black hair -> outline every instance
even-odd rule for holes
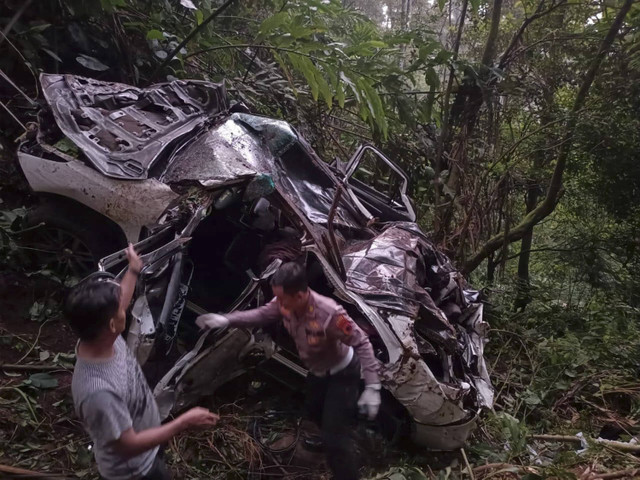
[[[271,281],[271,285],[281,287],[286,294],[291,295],[300,292],[306,292],[308,288],[308,282],[306,272],[304,266],[296,262],[290,262],[282,264],[272,278]]]
[[[94,341],[108,325],[110,320],[117,314],[119,306],[121,292],[120,285],[115,281],[103,278],[87,279],[74,287],[67,297],[64,307],[64,312],[72,328],[82,341]]]

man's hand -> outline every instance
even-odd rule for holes
[[[143,261],[136,252],[131,242],[125,252],[129,265],[129,269],[132,273],[139,274],[143,266]]]
[[[143,266],[143,262],[134,249],[133,245],[130,243],[125,252],[129,263],[129,267],[121,282],[121,291],[120,306],[118,316],[124,324],[125,313],[131,302],[137,281],[137,277]]]
[[[196,319],[196,325],[201,329],[214,329],[223,328],[229,325],[229,320],[225,317],[221,315],[213,313],[201,315]]]
[[[366,414],[370,420],[374,420],[379,410],[381,402],[381,396],[380,394],[381,384],[370,384],[365,386],[365,388],[358,401],[358,407],[361,414]]]
[[[218,415],[211,412],[207,409],[200,407],[194,407],[178,417],[177,419],[185,429],[208,426],[215,426],[219,419]]]
[[[206,427],[215,426],[219,419],[219,416],[204,408],[196,407],[189,410],[175,419],[162,425],[138,432],[131,428],[123,432],[119,438],[113,442],[113,447],[118,453],[126,458],[130,458],[167,442],[174,436],[185,430],[198,427]]]

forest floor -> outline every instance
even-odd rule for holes
[[[531,437],[533,431],[564,434],[570,439],[579,429],[588,437],[596,437],[599,432],[618,428],[623,440],[628,439],[623,430],[633,431],[635,427],[630,403],[636,402],[640,385],[617,386],[618,392],[607,392],[603,382],[606,375],[577,378],[550,409],[528,409],[520,420],[506,413],[519,411],[516,404],[534,403],[528,393],[518,392],[515,357],[505,352],[510,342],[496,342],[496,348],[490,350],[488,359],[492,368],[497,394],[497,413],[486,414],[465,452],[474,474],[470,477],[462,451],[443,454],[423,452],[405,445],[390,446],[378,441],[363,450],[369,478],[415,479],[424,478],[520,478],[528,480],[542,478],[592,479],[640,478],[640,460],[634,452],[591,443],[586,452],[576,453],[583,448],[579,442],[552,442]],[[97,478],[89,441],[73,411],[70,386],[75,338],[59,314],[60,285],[50,278],[6,272],[0,275],[0,366],[0,465],[0,477],[7,466],[28,471],[45,473],[52,478]],[[256,378],[244,376],[230,385],[212,407],[221,413],[222,421],[216,429],[179,435],[166,448],[168,462],[176,478],[328,478],[321,463],[285,468],[287,454],[275,457],[256,440],[255,430],[259,420],[260,437],[266,443],[283,434],[293,440],[297,428],[296,419],[300,398],[295,392],[271,385],[265,378],[258,394],[255,388]],[[588,388],[600,382],[600,386],[590,396]],[[36,366],[47,365],[43,372]]]

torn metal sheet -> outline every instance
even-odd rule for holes
[[[273,174],[275,160],[269,150],[260,137],[247,129],[244,124],[236,120],[237,114],[233,114],[230,118],[199,136],[179,152],[175,156],[160,179],[167,184],[195,181],[207,187],[219,186],[231,183],[237,183],[243,179],[261,174],[265,175]]]
[[[60,162],[44,159],[19,151],[18,156],[21,167],[31,187],[35,192],[55,194],[70,198],[91,208],[117,223],[122,229],[129,242],[137,242],[142,227],[155,222],[171,202],[179,197],[169,186],[154,179],[149,179],[134,183],[127,181],[108,178],[79,161]]]
[[[403,355],[398,362],[385,364],[383,371],[384,384],[394,395],[410,412],[417,421],[434,425],[453,423],[468,417],[469,413],[462,408],[462,401],[469,387],[461,384],[450,383],[446,384],[436,378],[420,355],[413,327],[414,320],[410,317],[392,314],[387,316],[387,321],[402,343],[403,349]]]
[[[263,336],[257,338],[245,329],[218,330],[216,331],[205,331],[191,350],[182,356],[154,387],[154,395],[158,403],[161,418],[165,419],[173,409],[181,410],[204,396],[213,394],[218,387],[247,370],[242,364],[242,359],[257,352],[264,358],[270,358],[276,351],[276,344],[268,337]],[[259,277],[252,276],[252,280],[247,287],[240,295],[232,310],[245,306],[256,296],[260,280],[270,277],[281,264],[281,260],[274,260]],[[216,338],[215,343],[204,347],[209,336]],[[209,372],[211,375],[203,375],[202,372]]]
[[[384,308],[401,312],[414,318],[422,307],[429,316],[430,330],[440,332],[444,341],[452,342],[454,330],[444,313],[436,306],[426,288],[426,266],[420,238],[411,232],[391,223],[382,233],[370,240],[352,243],[344,248],[342,252],[343,262],[347,271],[347,287],[369,299],[371,303]]]
[[[132,179],[148,178],[150,169],[181,143],[191,138],[193,134],[214,116],[228,109],[224,85],[200,81],[185,81],[179,80],[142,89],[122,84],[69,75],[41,74],[40,79],[45,97],[61,130],[79,147],[94,166],[105,175],[115,178]]]
[[[269,177],[284,197],[302,210],[303,215],[312,223],[326,225],[338,183],[329,170],[316,163],[308,153],[296,143],[298,136],[286,122],[245,114],[234,113],[222,122],[201,135],[177,153],[160,179],[169,184],[196,182],[208,188],[234,184],[251,177]],[[347,227],[360,228],[364,221],[349,204],[349,200],[345,199],[338,205],[335,223]]]
[[[231,118],[235,121],[241,123],[246,127],[258,133],[268,147],[271,153],[275,157],[279,157],[298,141],[298,137],[295,131],[287,122],[259,116],[240,113],[234,113]]]
[[[156,329],[155,323],[145,294],[137,298],[131,311],[132,319],[127,335],[126,342],[131,351],[134,352],[136,358],[141,365],[145,364],[151,353],[155,340]]]

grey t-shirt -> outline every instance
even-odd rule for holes
[[[156,402],[137,361],[122,338],[118,337],[114,344],[114,356],[108,359],[94,361],[77,357],[72,382],[72,394],[76,412],[94,443],[94,452],[100,474],[108,480],[126,480],[139,478],[150,470],[158,451],[158,447],[133,457],[126,458],[116,453],[110,443],[120,438],[122,433],[132,427],[137,432],[161,425]]]

